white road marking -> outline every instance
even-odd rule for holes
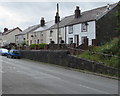
[[[83,84],[78,85],[81,86],[85,88],[89,89],[100,92],[100,93],[105,94],[112,94],[104,91],[103,91],[90,87],[82,85]]]

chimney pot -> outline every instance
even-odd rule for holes
[[[41,26],[45,26],[45,21],[43,17],[42,17],[40,21],[41,25]]]
[[[4,32],[7,32],[8,30],[8,28],[4,28]]]
[[[76,6],[75,14],[75,18],[79,18],[81,16],[81,12],[79,8],[79,6]]]

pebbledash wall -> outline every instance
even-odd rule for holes
[[[90,61],[83,59],[72,56],[69,53],[69,51],[64,51],[58,50],[60,51],[52,50],[53,51],[49,50],[31,50],[33,51],[27,50],[22,50],[21,52],[22,58],[30,59],[33,60],[47,63],[54,64],[67,67],[78,69],[85,70],[97,73],[112,75],[112,76],[115,75],[113,76],[118,76],[118,69],[117,69],[110,67],[106,66],[102,64],[91,61]]]

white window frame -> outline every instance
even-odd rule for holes
[[[88,28],[87,22],[83,23],[81,25],[81,32],[87,32]]]
[[[73,25],[72,25],[68,27],[68,33],[71,34],[73,33]]]

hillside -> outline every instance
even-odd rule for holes
[[[107,66],[115,67],[116,68],[120,68],[120,63],[119,65],[120,59],[120,38],[114,38],[114,39],[102,46],[94,46],[96,47],[91,46],[88,48],[90,49],[77,56],[78,57],[87,59],[98,62],[105,64]]]

